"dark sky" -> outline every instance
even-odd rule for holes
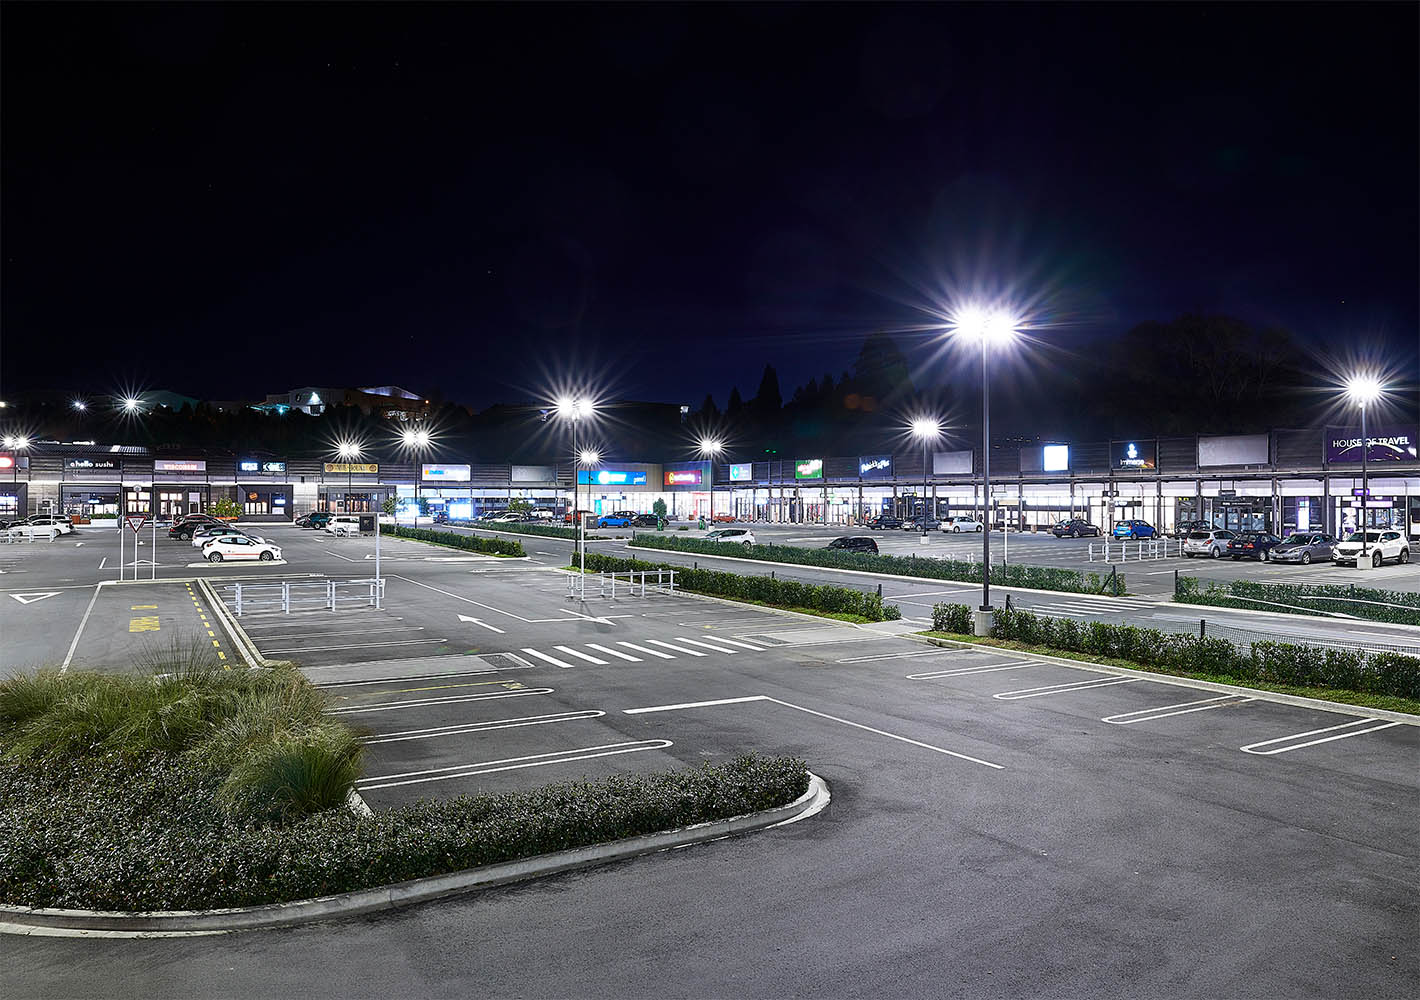
[[[1417,342],[1417,5],[806,6],[101,5],[9,3],[3,21],[3,281],[0,389],[166,387],[208,398],[243,398],[303,385],[398,383],[476,405],[527,397],[584,374],[608,395],[697,403],[706,391],[753,393],[766,360],[779,366],[786,394],[799,380],[848,367],[865,333],[920,325],[932,309],[974,290],[1010,294],[1067,346],[1195,308],[1288,326],[1313,345],[1366,341],[1410,366]],[[924,359],[930,346],[909,333],[903,346]]]

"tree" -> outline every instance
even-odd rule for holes
[[[241,515],[242,509],[232,498],[225,496],[220,496],[212,502],[209,512],[215,517],[222,519],[235,519]]]
[[[384,513],[393,516],[396,512],[398,502],[397,497],[390,495],[384,500],[381,506]]]
[[[664,499],[658,498],[653,505],[652,512],[659,518],[664,519],[667,515],[667,505]]]
[[[515,497],[510,499],[507,506],[507,510],[511,513],[522,515],[527,515],[532,511],[533,505],[531,501],[526,498],[520,497]]]
[[[712,394],[708,392],[696,414],[697,423],[703,428],[713,428],[719,423],[720,412]]]
[[[766,364],[757,393],[754,400],[754,407],[762,419],[773,419],[784,404],[776,371],[772,365]]]
[[[740,416],[744,407],[744,403],[740,391],[737,386],[733,386],[728,398],[726,412],[727,416],[733,418]]]

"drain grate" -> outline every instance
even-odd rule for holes
[[[484,662],[496,668],[503,669],[530,668],[531,664],[527,661],[513,655],[504,653],[483,654],[479,658]]]

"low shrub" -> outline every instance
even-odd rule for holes
[[[934,631],[948,632],[957,634],[970,635],[974,630],[974,616],[971,609],[967,605],[939,603],[932,608],[932,627]]]
[[[347,727],[325,724],[298,736],[264,743],[240,759],[219,791],[219,799],[229,810],[277,821],[286,821],[342,805],[362,769],[363,745]]]
[[[756,601],[787,608],[802,608],[820,612],[853,615],[872,621],[897,620],[902,616],[897,605],[885,604],[878,594],[832,585],[814,585],[792,580],[781,580],[766,576],[753,576],[630,559],[589,551],[586,555],[586,570],[594,572],[615,572],[675,570],[678,587],[692,592],[743,600]]]
[[[1420,624],[1420,593],[1359,587],[1352,585],[1318,585],[1257,582],[1251,580],[1209,581],[1180,576],[1175,587],[1174,600],[1179,603],[1280,611],[1326,617],[1328,612],[1342,612],[1347,615],[1379,622],[1402,624]]]
[[[486,538],[454,532],[410,527],[399,525],[381,525],[382,531],[396,537],[441,545],[462,550],[495,555],[521,557],[526,554],[521,542],[495,538]]]
[[[769,544],[746,546],[741,543],[708,541],[704,539],[685,539],[658,534],[635,533],[631,547],[710,555],[734,556],[788,564],[823,567],[940,580],[978,582],[982,577],[981,563],[929,557],[885,555]],[[1110,593],[1127,594],[1124,576],[1106,577],[1076,570],[1013,564],[992,565],[990,577],[992,583],[1001,586],[1078,593]]]
[[[475,528],[482,527],[486,530],[518,534],[574,540],[578,538],[578,527],[564,525],[542,524],[528,522],[500,522],[496,524],[487,524],[471,523],[470,527]],[[586,537],[593,540],[606,538],[606,536],[594,535],[589,532]]]

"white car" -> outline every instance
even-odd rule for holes
[[[26,519],[26,523],[42,528],[55,527],[59,534],[68,534],[73,532],[73,527],[68,515],[55,515],[35,514]]]
[[[1192,558],[1200,556],[1218,558],[1227,553],[1228,544],[1234,536],[1234,532],[1223,529],[1208,529],[1189,532],[1183,541],[1182,550],[1185,557]]]
[[[51,541],[63,534],[62,530],[56,525],[48,523],[38,524],[27,521],[21,521],[11,525],[6,531],[11,539],[27,538],[32,540],[36,538],[46,538]]]
[[[983,523],[971,516],[956,516],[943,521],[940,526],[943,532],[957,533],[964,532],[979,532],[983,530]]]
[[[725,543],[741,544],[747,547],[756,544],[754,534],[750,529],[741,527],[727,527],[713,530],[707,533],[705,540],[714,542]]]
[[[323,530],[333,535],[340,536],[358,535],[360,530],[360,518],[355,515],[338,515],[329,519]]]
[[[203,555],[209,562],[217,563],[229,560],[249,559],[263,561],[273,561],[281,558],[281,549],[273,544],[241,534],[228,534],[209,538],[201,549]]]
[[[1370,529],[1365,532],[1365,548],[1373,566],[1379,567],[1384,561],[1393,560],[1403,564],[1409,562],[1410,550],[1408,541],[1399,531]],[[1336,544],[1333,550],[1333,562],[1338,565],[1356,565],[1362,549],[1362,533],[1358,531],[1348,535],[1346,539]]]
[[[517,523],[523,520],[522,515],[510,512],[506,512],[490,517],[483,519],[490,523]]]

